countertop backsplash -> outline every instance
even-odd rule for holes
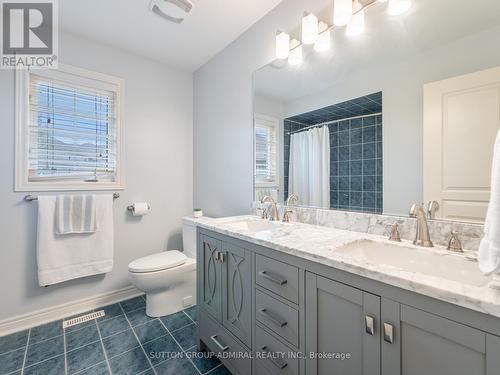
[[[400,237],[405,240],[413,240],[415,235],[416,219],[408,217],[351,212],[304,207],[294,207],[290,220],[304,223],[341,229],[364,233],[380,235],[386,235],[388,231],[388,227],[396,222],[399,226]],[[458,231],[460,240],[464,249],[478,251],[480,241],[483,235],[483,224],[478,224],[437,220],[428,220],[430,235],[434,244],[440,246],[447,246],[450,238],[452,229]],[[252,206],[255,214],[257,208],[262,204],[255,202]],[[283,205],[278,205],[280,216],[282,218]]]

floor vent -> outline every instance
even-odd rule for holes
[[[101,317],[105,316],[105,314],[104,310],[99,310],[99,311],[80,316],[75,318],[63,321],[63,328],[67,328],[73,326]]]

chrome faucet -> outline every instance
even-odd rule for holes
[[[422,205],[417,204],[413,204],[410,210],[410,217],[417,219],[417,223],[415,239],[413,243],[416,245],[424,247],[433,247],[433,244],[430,238],[429,230],[427,221],[426,214]]]
[[[284,207],[284,211],[282,221],[285,222],[289,222],[290,220],[290,214],[294,212],[293,211],[291,208],[291,206],[292,202],[293,204],[297,202],[299,198],[297,194],[291,194],[287,199],[285,209]]]
[[[276,203],[272,197],[270,196],[266,196],[262,198],[261,203],[265,203],[270,202],[271,204],[271,214],[269,218],[272,221],[279,221],[279,216],[277,207]]]

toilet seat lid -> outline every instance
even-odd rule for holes
[[[150,272],[168,269],[181,265],[185,263],[187,258],[184,254],[177,250],[170,250],[143,257],[132,261],[129,265],[129,271],[134,272]]]

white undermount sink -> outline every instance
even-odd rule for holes
[[[253,232],[257,232],[271,230],[275,229],[284,224],[278,222],[268,221],[256,219],[252,219],[242,219],[233,221],[225,222],[223,223],[234,228],[234,229],[248,231]]]
[[[440,252],[425,248],[420,248],[413,246],[407,246],[403,243],[398,243],[380,242],[369,240],[360,240],[349,243],[335,251],[346,257],[357,260],[380,265],[387,265],[408,272],[417,272],[426,275],[440,278],[479,287],[487,284],[489,279],[480,272],[477,262],[468,260],[464,257]]]

